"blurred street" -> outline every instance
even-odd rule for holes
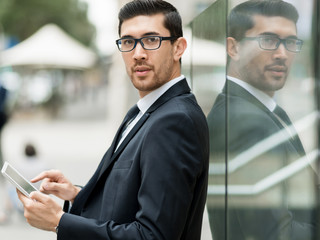
[[[29,120],[23,119],[12,119],[4,128],[2,139],[2,149],[5,161],[9,161],[13,164],[23,157],[23,148],[26,142],[32,142],[36,147],[39,153],[39,158],[47,163],[50,167],[60,169],[74,184],[84,185],[90,178],[111,142],[119,123],[115,123],[110,120],[95,120],[71,121],[53,120],[44,118],[34,119]],[[43,240],[52,240],[56,239],[55,233],[42,231],[29,226],[26,221],[18,212],[14,212],[9,222],[4,225],[0,225],[0,235],[2,240],[18,240],[22,239]],[[4,194],[3,187],[0,191],[0,210],[4,205]],[[202,239],[209,240],[212,238],[204,235]],[[205,232],[209,231],[206,228]]]
[[[106,121],[84,121],[80,122],[68,121],[56,121],[43,119],[33,120],[12,120],[6,126],[3,132],[2,141],[2,145],[4,160],[14,164],[23,157],[23,149],[26,142],[32,142],[36,147],[39,153],[39,158],[47,163],[50,167],[60,169],[74,184],[84,185],[93,173],[112,139],[115,130],[111,128],[111,124]],[[45,240],[57,239],[54,233],[42,231],[29,226],[24,218],[15,211],[9,222],[4,225],[0,225],[0,235],[2,240],[19,240],[21,239]],[[0,210],[4,205],[4,191],[2,187],[0,194]]]

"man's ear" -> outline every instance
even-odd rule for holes
[[[179,38],[178,38],[174,44],[174,60],[179,61],[179,60],[182,56],[187,47],[187,42],[185,38],[181,37]]]
[[[237,40],[231,37],[228,37],[227,40],[227,53],[232,60],[237,61],[239,58],[239,45]]]

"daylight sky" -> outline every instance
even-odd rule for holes
[[[96,40],[96,44],[102,55],[110,54],[116,50],[115,40],[117,39],[117,22],[118,22],[117,18],[118,6],[117,0],[81,0],[88,3],[89,8],[88,13],[90,21],[96,26],[97,32]]]

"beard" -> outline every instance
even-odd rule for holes
[[[174,69],[172,62],[168,61],[163,61],[162,65],[157,68],[153,66],[142,61],[137,63],[130,69],[130,73],[129,75],[134,86],[138,91],[148,93],[157,89],[172,79],[173,73],[173,67]],[[150,70],[146,76],[136,76],[135,71],[136,67],[142,67],[142,66]]]

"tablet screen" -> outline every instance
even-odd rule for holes
[[[33,186],[21,176],[9,165],[8,164],[6,171],[7,175],[8,175],[19,185],[29,194],[34,191],[37,191],[37,189]]]

